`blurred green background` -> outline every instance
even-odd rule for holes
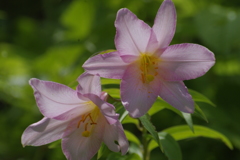
[[[73,87],[74,80],[84,71],[81,67],[83,63],[88,57],[97,52],[108,49],[114,49],[114,42],[115,30],[114,23],[116,14],[119,9],[126,7],[147,23],[152,26],[157,11],[163,0],[39,0],[35,1],[29,0],[0,0],[0,7],[0,160],[60,160],[65,159],[60,146],[49,150],[49,145],[38,147],[21,147],[21,135],[27,126],[43,118],[36,106],[32,90],[27,81],[32,77],[57,82]],[[230,150],[220,141],[204,138],[198,138],[179,142],[183,153],[183,160],[240,160],[240,154],[240,61],[240,1],[232,0],[203,0],[199,1],[193,0],[173,0],[177,10],[177,29],[172,44],[185,43],[197,43],[205,46],[215,53],[216,59],[216,64],[206,75],[194,80],[185,81],[187,86],[205,95],[215,103],[217,107],[204,104],[199,104],[208,118],[208,123],[193,116],[194,124],[203,125],[219,131],[228,137],[234,145],[234,150]],[[159,131],[172,126],[185,123],[183,119],[168,109],[158,113],[151,118]],[[151,160],[167,159],[158,148],[153,150]]]

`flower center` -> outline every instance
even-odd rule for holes
[[[78,123],[77,128],[80,128],[81,126],[84,127],[84,131],[82,132],[82,136],[84,137],[88,137],[90,136],[93,129],[96,124],[97,126],[97,120],[99,116],[100,112],[100,111],[96,105],[95,107],[92,111],[92,112],[85,114],[82,115],[81,118]]]
[[[158,74],[158,65],[159,59],[153,56],[152,56],[145,54],[141,54],[140,59],[140,65],[141,75],[141,79],[142,83],[146,83],[147,84],[154,80],[155,76],[159,75]]]

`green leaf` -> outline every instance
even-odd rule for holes
[[[125,110],[123,114],[120,116],[119,121],[122,122],[128,115],[128,111]]]
[[[102,91],[106,92],[114,98],[120,99],[120,90],[116,88],[112,88],[108,89],[105,89]]]
[[[126,136],[128,140],[137,144],[137,145],[141,145],[141,144],[138,138],[132,133],[126,130],[124,130]]]
[[[183,117],[182,113],[180,111],[173,107],[161,98],[159,96],[153,105],[148,112],[150,116],[151,115],[152,115],[164,109],[168,109],[171,110],[176,113],[182,117]]]
[[[139,157],[140,156],[134,153],[129,155],[124,155],[124,156],[119,153],[113,153],[109,154],[109,155],[106,160],[141,160],[141,158]]]
[[[135,125],[139,126],[139,122],[138,119],[133,118],[128,115],[127,114],[123,120],[122,119],[122,124],[131,123],[135,124]]]
[[[194,133],[189,130],[189,127],[186,125],[179,125],[181,126],[177,126],[169,128],[163,131],[164,132],[166,132],[172,135],[175,140],[181,140],[189,138],[198,137],[204,137],[216,139],[220,139],[226,145],[231,149],[233,149],[233,147],[231,143],[228,139],[227,137],[220,133],[212,129],[205,127],[197,125],[194,125]]]
[[[148,112],[150,116],[151,115],[152,115],[166,108],[167,109],[171,110],[176,113],[180,116],[184,118],[186,122],[189,126],[192,131],[194,131],[193,126],[192,117],[191,119],[191,114],[186,113],[182,112],[181,112],[175,108],[173,107],[169,104],[159,97],[153,105]]]
[[[121,81],[118,79],[113,79],[101,78],[101,84],[103,85],[114,84],[118,84],[119,85]]]
[[[162,148],[162,149],[164,153],[168,158],[170,160],[180,160],[182,159],[182,155],[181,150],[179,145],[173,137],[169,134],[165,132],[160,132],[158,133],[160,141]],[[154,141],[151,141],[149,145],[149,150],[150,152],[159,145]]]
[[[57,140],[57,141],[51,143],[48,147],[49,149],[53,149],[60,146],[61,144],[61,140]]]
[[[127,160],[142,160],[142,159],[138,154],[134,153],[133,153],[129,155],[124,159]]]
[[[208,122],[207,118],[204,113],[199,106],[195,103],[194,106],[195,104],[195,108],[194,115],[195,115],[201,118],[207,122]]]
[[[196,91],[190,89],[188,90],[192,97],[195,102],[204,102],[209,104],[213,106],[217,106],[213,103],[206,97],[200,93]]]
[[[119,153],[110,153],[106,160],[125,160],[125,156],[123,156]]]
[[[142,124],[152,136],[153,138],[157,143],[160,148],[161,148],[160,140],[157,132],[154,125],[150,122],[150,118],[149,115],[146,114],[144,115],[143,116],[139,118]]]
[[[143,156],[142,147],[143,146],[138,145],[135,143],[130,143],[128,152],[130,155],[133,154],[137,154],[140,159],[141,160]]]
[[[151,116],[160,111],[166,108],[163,106],[166,105],[166,102],[161,100],[158,98],[150,109],[149,108],[148,114]]]
[[[99,150],[98,149],[97,159],[103,158],[106,159],[106,154],[107,156],[110,152],[110,151],[107,146],[103,143],[102,144]]]
[[[192,130],[193,133],[194,131],[193,123],[192,119],[191,114],[187,113],[181,112],[183,116],[183,117],[191,130]]]
[[[113,49],[107,49],[109,50],[105,50],[103,51],[97,52],[93,54],[88,58],[90,58],[99,54],[104,54],[112,52],[113,52],[117,51]],[[105,78],[100,78],[103,79],[107,79]],[[114,79],[113,78],[113,80],[114,80]]]
[[[107,49],[109,50],[105,50],[97,53],[98,54],[107,54],[105,53],[115,52],[117,50],[113,49]]]

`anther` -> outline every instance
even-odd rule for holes
[[[82,131],[82,136],[85,137],[89,137],[90,136],[90,132],[88,131],[84,131],[83,133]]]

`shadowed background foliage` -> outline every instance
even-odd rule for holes
[[[163,0],[41,0],[37,1],[27,0],[0,0],[0,124],[0,160],[58,160],[65,159],[60,146],[47,145],[39,147],[21,147],[21,135],[27,126],[43,118],[36,106],[32,90],[27,81],[32,77],[62,83],[71,87],[75,87],[75,79],[84,71],[81,67],[83,63],[88,57],[97,52],[108,49],[114,49],[114,41],[115,31],[114,22],[117,11],[121,8],[127,7],[140,18],[152,26],[157,11]],[[205,46],[215,53],[216,59],[216,65],[205,75],[195,80],[185,81],[187,86],[205,95],[215,103],[217,108],[206,104],[200,104],[208,119],[208,123],[193,116],[194,123],[210,127],[226,135],[234,145],[234,150],[229,150],[221,141],[203,138],[179,141],[183,154],[183,160],[235,160],[240,159],[240,98],[240,5],[240,1],[232,0],[228,1],[222,0],[203,0],[199,1],[191,0],[174,0],[178,16],[176,33],[171,44],[186,43],[197,43]],[[152,118],[153,123],[159,131],[172,126],[185,123],[183,119],[169,110],[156,113]],[[151,160],[167,159],[158,148],[153,150]],[[134,126],[125,125],[133,132],[137,132]]]

